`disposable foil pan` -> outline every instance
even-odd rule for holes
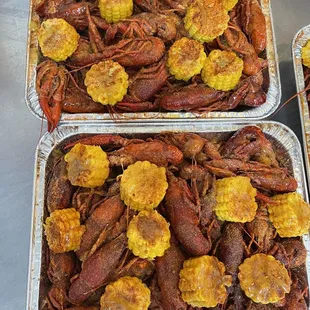
[[[264,122],[256,122],[252,124],[242,124],[238,123],[234,124],[223,124],[200,121],[194,123],[182,122],[175,124],[171,123],[165,124],[159,122],[150,125],[144,122],[115,124],[113,121],[107,121],[104,125],[96,123],[85,124],[81,124],[74,122],[60,126],[51,134],[46,133],[40,141],[36,151],[36,162],[34,176],[33,208],[32,221],[32,229],[30,250],[29,273],[27,308],[33,310],[38,309],[39,305],[39,293],[42,253],[43,221],[44,214],[45,188],[46,181],[49,173],[47,168],[52,151],[60,147],[65,141],[68,142],[78,135],[91,134],[118,134],[133,137],[149,136],[164,131],[171,131],[194,132],[202,134],[209,138],[220,137],[227,139],[232,133],[247,125],[255,125],[261,128],[266,135],[271,141],[278,158],[282,165],[288,168],[298,182],[298,187],[297,191],[308,201],[305,175],[300,144],[294,133],[287,127],[282,124],[270,121]],[[309,252],[310,246],[309,234],[303,237],[305,244]],[[310,256],[307,257],[307,265],[308,277],[309,279]]]
[[[308,25],[298,31],[293,40],[292,45],[292,49],[294,68],[295,73],[296,87],[298,95],[298,99],[299,105],[301,124],[303,136],[303,142],[305,162],[307,174],[308,182],[308,186],[310,186],[310,124],[310,120],[309,109],[306,92],[304,92],[305,86],[301,54],[301,50],[305,45],[310,38],[310,25]]]
[[[118,116],[119,119],[126,121],[129,119],[163,119],[175,121],[175,119],[189,119],[198,118],[227,121],[235,120],[239,122],[260,120],[266,118],[275,112],[280,103],[281,97],[281,86],[279,72],[278,60],[271,7],[271,0],[260,0],[263,12],[266,18],[267,32],[267,46],[266,50],[269,67],[269,77],[270,83],[267,95],[266,103],[259,107],[253,108],[245,107],[240,111],[212,112],[199,114],[188,112],[151,112],[125,113]],[[42,118],[43,116],[38,100],[37,92],[35,88],[36,74],[36,69],[39,58],[39,51],[37,34],[40,24],[40,20],[38,16],[34,11],[33,0],[32,0],[30,6],[27,58],[26,93],[26,103],[31,112],[37,117]],[[110,114],[105,113],[72,114],[66,113],[62,113],[61,121],[92,120],[106,120],[111,119]]]

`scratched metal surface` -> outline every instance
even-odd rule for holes
[[[24,102],[25,72],[28,6],[28,0],[0,0],[0,129],[0,250],[0,310],[22,310],[26,308],[26,297],[31,220],[32,192],[35,148],[40,136],[41,122],[30,114]],[[300,0],[296,1],[286,0],[272,0],[274,25],[277,43],[282,86],[282,103],[296,92],[291,53],[291,42],[296,32],[302,27],[309,24],[309,0]],[[272,118],[287,124],[301,139],[299,114],[297,99],[293,101]],[[43,132],[47,131],[44,124]]]

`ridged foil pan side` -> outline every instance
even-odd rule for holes
[[[176,119],[193,119],[195,118],[210,119],[210,121],[221,120],[230,121],[234,120],[239,122],[254,121],[260,120],[266,118],[275,112],[279,105],[281,100],[281,87],[275,37],[273,23],[273,19],[271,7],[271,0],[261,0],[262,10],[266,18],[267,32],[267,47],[266,49],[269,66],[269,75],[270,83],[267,95],[266,103],[259,107],[253,108],[246,107],[241,111],[212,112],[199,114],[187,112],[150,112],[126,113],[117,116],[121,120],[126,121],[129,119],[164,119],[173,121]],[[33,5],[33,0],[31,0],[29,22],[28,37],[27,60],[26,87],[25,91],[26,103],[31,112],[39,118],[43,117],[41,109],[39,105],[38,98],[35,86],[36,76],[36,69],[39,58],[39,51],[37,33],[40,23],[38,15],[34,12]],[[110,114],[106,113],[71,114],[63,112],[61,121],[98,120],[107,120],[111,119]]]
[[[292,43],[292,51],[296,83],[296,87],[298,95],[298,99],[300,114],[301,124],[303,136],[303,142],[305,162],[307,174],[308,182],[308,188],[310,188],[310,123],[309,106],[306,95],[306,91],[304,93],[305,85],[301,54],[301,50],[305,45],[310,38],[310,25],[308,25],[299,30],[295,36]]]
[[[245,126],[250,124],[238,123],[234,124],[223,124],[207,122],[199,122],[191,123],[185,122],[173,124],[174,123],[153,123],[151,127],[147,122],[137,122],[116,124],[112,121],[108,121],[104,124],[83,124],[75,123],[65,124],[57,129],[51,134],[46,133],[40,141],[36,151],[36,162],[34,174],[33,205],[31,242],[30,251],[27,309],[36,310],[39,306],[39,294],[42,254],[43,218],[44,214],[45,188],[49,158],[53,150],[58,148],[65,141],[71,141],[76,135],[91,134],[99,134],[103,133],[112,134],[118,134],[130,136],[152,135],[164,131],[176,131],[193,132],[204,134],[209,138],[221,137],[227,139],[232,133]],[[287,167],[297,180],[298,184],[298,191],[308,202],[308,197],[305,174],[300,144],[296,136],[288,127],[276,122],[269,121],[250,123],[261,128],[266,135],[272,142],[274,149],[281,164]],[[309,254],[310,245],[309,235],[304,237],[305,244]],[[310,255],[308,255],[307,264],[308,277],[309,279],[310,261]]]

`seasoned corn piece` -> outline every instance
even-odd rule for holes
[[[68,178],[72,185],[92,188],[95,187],[102,186],[109,174],[109,162],[106,153],[98,146],[85,145],[78,143],[66,154],[64,158],[67,163]]]
[[[302,49],[302,61],[304,65],[310,68],[310,41],[309,39],[307,43]]]
[[[223,51],[219,50],[213,50],[209,55],[206,60],[203,67],[201,76],[205,84],[217,90],[227,91],[235,88],[235,87],[239,82],[243,69],[243,60],[237,56],[234,52]]]
[[[179,40],[175,41],[173,45],[169,48],[168,56],[167,65],[171,74],[175,76],[176,79],[181,80],[187,81],[195,75],[200,74],[201,70],[206,59],[206,54],[205,54],[203,45],[197,41],[193,40],[184,37]]]
[[[264,304],[275,303],[285,297],[285,294],[290,292],[291,280],[287,271],[283,264],[272,256],[263,254],[256,254],[249,258],[245,259],[243,263],[239,267],[239,272],[238,276],[242,290],[244,291],[246,296],[250,298],[255,302]]]
[[[288,237],[292,237],[301,236],[308,233],[310,226],[310,206],[305,202],[300,194],[295,192],[293,193],[288,193],[275,196],[271,198],[277,203],[268,205],[268,210],[270,219],[272,223],[276,229],[278,234],[283,238]]]
[[[170,231],[168,222],[156,211],[154,210],[141,211],[138,215],[133,218],[129,224],[127,232],[128,242],[128,246],[130,250],[132,250],[133,254],[142,258],[149,259],[153,259],[158,256],[163,256],[165,251],[170,247]]]
[[[227,298],[227,294],[225,286],[229,287],[232,283],[232,277],[229,275],[225,275],[225,265],[215,257],[206,255],[195,258],[191,258],[185,261],[183,265],[183,268],[180,272],[179,288],[181,292],[182,299],[193,307],[214,307],[218,304],[223,304]]]
[[[84,83],[87,88],[87,91],[94,101],[99,102],[104,105],[114,105],[122,100],[124,96],[127,92],[127,89],[129,84],[128,80],[128,76],[123,67],[119,64],[111,60],[107,60],[94,65],[91,68],[86,74],[86,79],[85,77]]]
[[[133,0],[99,0],[99,4],[100,13],[101,17],[105,19],[108,23],[115,23],[132,15],[133,11]]]
[[[106,287],[105,292],[102,296],[100,300],[101,310],[147,310],[150,304],[150,290],[139,278],[126,276],[119,279],[115,282],[111,283]]]
[[[186,29],[191,37],[201,42],[210,42],[217,37],[222,34],[228,26],[229,17],[228,12],[225,8],[222,1],[214,0],[194,0],[190,5],[187,10],[184,20],[185,29]]]
[[[85,230],[85,226],[80,224],[80,213],[73,208],[68,208],[70,209],[54,210],[46,220],[45,229],[45,234],[47,239],[48,245],[51,250],[56,253],[61,253],[71,251],[77,251],[80,247],[81,238]]]
[[[135,210],[141,211],[142,210],[150,210],[157,207],[164,197],[168,186],[166,178],[166,170],[162,167],[160,168],[155,165],[147,161],[139,161],[127,167],[123,174],[120,183],[120,190],[121,198],[125,203],[126,205]]]
[[[257,208],[257,203],[255,202],[256,190],[257,189],[253,188],[248,177],[238,176],[236,177],[232,177],[221,179],[216,181],[216,204],[214,210],[218,218],[223,221],[239,222],[243,223],[252,221],[255,216]]]
[[[238,0],[223,0],[223,3],[225,10],[229,11],[233,9],[238,2]]]
[[[73,54],[78,47],[79,35],[73,26],[72,26],[63,19],[52,18],[54,19],[48,19],[42,22],[38,34],[38,41],[43,55],[55,61],[59,62],[65,60]]]

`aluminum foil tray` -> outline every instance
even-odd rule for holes
[[[42,256],[43,225],[46,181],[50,173],[48,168],[52,151],[57,150],[62,144],[77,138],[77,135],[106,133],[111,134],[119,134],[132,137],[153,135],[162,131],[172,131],[195,132],[210,138],[227,138],[234,132],[247,125],[255,125],[261,128],[266,135],[271,141],[278,158],[282,165],[287,167],[294,176],[298,183],[298,187],[297,191],[308,201],[305,173],[302,157],[302,153],[299,141],[293,132],[287,127],[279,123],[270,121],[264,122],[258,122],[243,124],[238,123],[234,124],[221,124],[202,121],[194,123],[183,122],[175,124],[169,123],[163,124],[159,122],[151,125],[150,127],[148,123],[142,122],[117,124],[112,121],[107,121],[104,125],[100,124],[81,124],[73,122],[69,125],[63,125],[58,128],[51,134],[46,133],[40,141],[36,151],[36,161],[34,173],[33,207],[32,222],[32,229],[30,249],[29,272],[28,288],[27,309],[35,310],[39,309],[39,293]],[[309,254],[310,247],[310,235],[304,235],[304,241]],[[307,263],[308,278],[310,279],[309,275],[310,265],[310,257],[308,254]]]
[[[306,92],[304,92],[305,86],[303,68],[301,54],[301,50],[306,44],[309,39],[310,41],[310,25],[308,25],[298,31],[292,42],[292,49],[294,68],[295,73],[296,87],[298,95],[298,99],[299,105],[301,124],[303,135],[303,142],[305,162],[309,189],[310,187],[310,125],[309,104],[306,96]]]
[[[164,119],[174,121],[177,119],[192,119],[196,118],[211,119],[210,121],[219,120],[225,120],[230,121],[235,120],[240,122],[260,120],[266,118],[275,112],[280,103],[281,97],[281,87],[276,46],[271,7],[271,0],[261,0],[262,9],[266,18],[267,30],[267,47],[266,49],[269,66],[269,77],[270,83],[267,95],[266,103],[259,107],[253,108],[245,108],[241,111],[213,112],[199,114],[187,112],[151,112],[129,113],[124,113],[118,116],[118,119],[126,121],[129,119]],[[31,112],[39,118],[43,117],[42,111],[39,105],[38,98],[35,87],[36,75],[36,69],[39,59],[39,51],[37,34],[40,24],[40,20],[38,16],[34,11],[34,0],[30,0],[30,10],[28,36],[27,61],[26,90],[26,103]],[[107,120],[111,119],[110,114],[106,113],[71,114],[63,112],[61,121],[94,120]]]

